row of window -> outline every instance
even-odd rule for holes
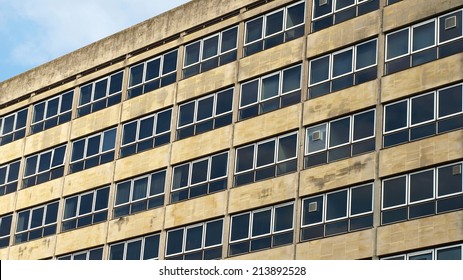
[[[446,246],[444,247],[434,248],[416,252],[412,252],[383,258],[380,259],[385,260],[463,260],[463,244],[458,244],[456,245]]]

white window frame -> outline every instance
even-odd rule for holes
[[[34,173],[31,175],[25,176],[26,169],[24,169],[24,173],[23,180],[26,179],[45,173],[65,165],[65,162],[67,150],[67,144],[64,144],[42,152],[29,156],[25,159],[25,163],[26,165],[28,159],[37,156],[37,160]],[[39,172],[40,161],[43,155],[48,153],[51,152],[50,164],[47,170]],[[61,147],[65,147],[64,152],[63,158],[61,164],[54,166],[52,166],[56,149],[63,148]]]
[[[409,178],[408,174],[404,174],[406,175],[403,175],[392,177],[385,179],[382,180],[381,185],[381,209],[382,211],[387,210],[404,207],[407,207],[409,204]],[[400,204],[401,205],[396,205],[384,208],[384,183],[387,181],[397,179],[402,177],[405,177],[405,199],[404,203]]]
[[[439,187],[440,185],[438,184],[439,180],[439,170],[442,168],[460,165],[460,168],[462,168],[462,174],[463,172],[463,162],[455,162],[455,163],[439,166],[434,169],[436,169],[435,174],[435,199],[438,199],[450,197],[463,193],[463,174],[462,177],[462,186],[459,192],[454,193],[450,194],[443,195],[439,195]]]
[[[436,47],[438,44],[438,29],[437,31],[438,26],[436,23],[437,18],[421,22],[410,27],[410,33],[409,45],[410,43],[409,50],[411,54],[412,54],[420,52]],[[431,23],[432,21],[434,24],[434,44],[418,50],[413,51],[414,45],[413,40],[415,33],[415,28],[418,28],[424,25]]]
[[[407,129],[411,126],[408,125],[411,123],[410,110],[410,98],[406,98],[408,99],[404,99],[397,101],[384,105],[383,120],[383,133],[384,135],[389,134],[393,134],[391,133],[397,132],[402,130]],[[386,131],[386,107],[400,103],[404,102],[405,100],[407,109],[406,115],[407,117],[406,124],[404,127],[393,129],[395,130]]]
[[[385,39],[385,62],[387,62],[395,60],[410,55],[411,51],[411,29],[410,27],[406,27],[396,31],[386,34]],[[391,58],[388,59],[387,57],[389,45],[388,42],[388,37],[391,35],[404,31],[404,30],[408,30],[408,48],[407,53]]]
[[[369,68],[378,65],[378,38],[374,38],[374,39],[354,45],[355,46],[352,46],[354,50],[353,59],[353,73],[361,71]],[[368,44],[369,43],[373,41],[375,41],[376,45],[375,59],[375,63],[376,64],[357,69],[356,62],[357,62],[358,54],[358,47],[362,45]],[[367,0],[365,1],[369,1],[371,0]]]
[[[45,122],[51,119],[59,117],[67,113],[72,112],[73,103],[74,91],[75,90],[70,90],[50,98],[41,102],[35,103],[33,106],[33,111],[32,115],[31,126],[37,125],[37,124]],[[71,107],[68,111],[61,112],[62,102],[63,96],[72,92]],[[58,102],[58,110],[57,114],[50,117],[47,117],[49,103],[55,99],[59,99]],[[43,119],[38,121],[34,122],[34,118],[36,110],[35,107],[41,104],[45,104],[44,107]]]
[[[150,195],[150,189],[152,181],[151,179],[152,175],[163,172],[166,173],[166,169],[157,171],[144,175],[140,176],[127,180],[126,180],[116,183],[116,191],[115,197],[117,194],[117,189],[118,191],[117,185],[125,183],[130,182],[129,199],[128,201],[120,204],[116,204],[116,199],[114,199],[114,210],[117,208],[133,204],[134,203],[149,199],[151,198],[163,196],[165,193],[165,183],[167,182],[164,182],[164,190],[161,194]],[[135,200],[133,198],[134,185],[135,181],[145,178],[149,179],[148,180],[146,193],[144,198],[142,198]]]
[[[435,122],[437,119],[437,107],[436,109],[437,104],[436,100],[437,96],[436,95],[436,91],[432,91],[432,92],[425,93],[420,95],[414,96],[408,99],[411,101],[409,103],[409,107],[408,112],[410,116],[409,119],[409,128],[420,126],[424,124]],[[411,116],[413,108],[413,100],[427,95],[433,95],[434,100],[433,105],[433,118],[429,120],[422,122],[414,124],[412,124],[412,116]]]
[[[330,16],[336,13],[337,12],[345,10],[351,8],[360,4],[364,2],[371,1],[369,0],[354,0],[354,4],[344,7],[340,9],[336,9],[337,0],[332,0],[331,12],[323,15],[316,18],[314,18],[314,14],[316,13],[312,13],[312,19],[313,21],[326,17]],[[313,11],[315,11],[315,6],[318,5],[318,1],[320,0],[314,0],[313,3]]]
[[[93,104],[99,101],[104,99],[108,99],[111,95],[112,96],[119,94],[119,93],[122,94],[122,87],[120,91],[110,94],[109,94],[112,78],[112,77],[122,73],[122,80],[124,77],[124,71],[122,70],[123,71],[118,71],[116,72],[94,81],[89,83],[84,84],[80,86],[79,87],[80,92],[79,93],[79,101],[77,105],[77,109]],[[107,82],[105,96],[98,99],[95,99],[95,90],[96,84],[102,81],[107,79]],[[84,86],[85,87],[89,85],[92,85],[92,90],[90,100],[89,102],[83,104],[79,104],[80,102],[81,94],[81,90]]]
[[[115,141],[116,143],[117,137],[117,128],[111,128],[104,131],[82,138],[72,141],[71,158],[70,164],[73,164],[78,162],[87,160],[95,157],[100,156],[104,153],[106,153],[110,151],[115,151],[115,147],[111,149],[106,151],[102,151],[103,147],[104,139],[104,133],[109,131],[114,130],[116,131],[116,137]],[[87,156],[88,144],[88,140],[91,138],[97,137],[95,136],[100,136],[99,146],[98,149],[98,153],[90,156]],[[85,141],[84,145],[84,149],[82,158],[72,161],[72,153],[74,149],[74,144],[77,142],[81,141],[83,140]],[[116,146],[115,143],[114,142],[114,146]]]
[[[10,183],[19,182],[20,169],[18,169],[18,175],[16,179],[12,181],[8,181],[8,178],[10,173],[11,165],[17,163],[20,165],[20,160],[15,160],[17,161],[14,161],[0,165],[0,169],[2,168],[6,168],[5,175],[5,181],[1,182],[0,181],[0,186],[4,186],[10,184]],[[1,193],[0,196],[2,195]]]
[[[410,206],[412,205],[419,204],[423,202],[432,201],[436,199],[436,173],[435,175],[436,168],[432,168],[430,169],[420,170],[420,171],[409,173],[407,175],[409,178],[408,182],[407,180],[409,190],[408,192],[409,194],[407,202]],[[433,177],[433,183],[432,181],[433,189],[433,194],[431,198],[427,198],[422,200],[416,201],[411,202],[411,176],[417,174],[429,172],[430,171],[432,171]]]
[[[435,110],[436,115],[436,119],[439,120],[448,118],[462,114],[463,114],[463,83],[460,83],[442,88],[436,90],[436,94],[435,101],[437,107]],[[460,112],[444,116],[440,117],[439,114],[440,114],[439,107],[440,103],[439,99],[440,95],[440,92],[455,87],[461,87],[462,105],[460,109]]]
[[[27,127],[27,121],[29,112],[28,111],[28,107],[26,107],[4,116],[0,118],[0,139],[6,136],[6,135],[10,135],[15,133],[23,129],[26,129]],[[25,126],[18,129],[16,129],[18,117],[18,113],[25,111],[26,111],[26,124]],[[14,129],[10,132],[6,133],[4,131],[5,127],[4,124],[5,122],[6,121],[4,120],[14,115],[13,128]]]
[[[143,260],[144,253],[145,247],[145,239],[153,236],[161,234],[159,233],[155,233],[157,234],[152,234],[145,236],[131,239],[120,242],[114,243],[109,245],[109,256],[111,252],[111,248],[116,245],[123,244],[124,244],[123,256],[123,260],[126,260],[127,254],[127,248],[129,243],[138,242],[136,241],[141,241],[140,254],[140,260]],[[148,259],[151,260],[158,260],[159,258],[159,251],[158,253],[158,257],[153,259]],[[160,244],[157,245],[160,246]]]
[[[27,225],[27,229],[22,231],[16,231],[17,229],[17,224],[16,226],[15,235],[24,233],[32,231],[32,230],[42,228],[53,225],[57,225],[58,221],[58,217],[56,217],[56,221],[52,223],[48,224],[45,224],[46,216],[47,216],[48,206],[57,203],[59,208],[59,203],[58,201],[54,201],[46,204],[45,205],[41,205],[21,211],[20,210],[17,214],[19,218],[20,213],[29,212],[29,215]],[[34,210],[41,209],[39,208],[44,208],[43,212],[42,217],[41,225],[31,228],[32,214]],[[60,210],[58,209],[57,209],[58,212]],[[22,242],[26,242],[28,241],[24,241]],[[18,221],[15,222],[18,223]],[[29,237],[28,240],[30,240]]]
[[[460,23],[461,24],[463,25],[463,9],[459,9],[448,13],[437,18],[437,27],[436,25],[437,30],[437,34],[436,41],[438,45],[443,44],[450,42],[452,42],[463,38],[463,28],[462,30],[462,34],[460,34],[460,36],[456,38],[452,38],[452,39],[446,41],[440,42],[439,37],[440,39],[440,29],[441,25],[440,22],[441,18],[444,18],[450,15],[451,14],[460,12],[462,19]],[[458,26],[458,21],[457,24]]]
[[[88,216],[92,216],[95,214],[109,210],[109,186],[105,186],[97,189],[86,192],[71,196],[65,198],[63,210],[63,217],[62,222],[64,222],[72,220],[77,220],[83,217]],[[108,188],[108,202],[107,207],[99,210],[95,210],[96,204],[97,195],[98,191]],[[77,197],[76,213],[75,216],[68,218],[64,218],[64,214],[66,209],[66,203],[68,199],[75,198],[73,197]],[[88,213],[81,214],[80,211],[80,206],[82,197],[92,193],[92,210]],[[74,229],[80,228],[76,224],[76,226]],[[94,224],[93,221],[90,225]]]
[[[73,253],[64,255],[57,257],[56,256],[56,260],[64,260],[62,259],[68,257],[71,259],[69,260],[74,260],[75,256],[77,255],[81,255],[85,253],[86,255],[86,259],[84,260],[89,260],[90,254],[91,251],[100,250],[101,248],[102,252],[102,260],[103,258],[103,246],[99,246],[101,247],[98,247],[81,251],[80,251]]]

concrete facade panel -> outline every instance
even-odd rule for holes
[[[15,207],[16,200],[17,194],[15,193],[11,193],[6,195],[0,196],[0,216],[4,215],[5,214],[11,213]]]
[[[61,233],[57,235],[57,242],[55,252],[56,255],[60,255],[73,252],[78,251],[83,249],[82,244],[82,240],[86,240],[85,245],[89,248],[104,244],[106,240],[107,230],[107,223],[101,223],[93,225],[87,227],[81,228],[67,232]]]
[[[10,247],[9,256],[8,260],[28,260],[49,258],[53,256],[57,237],[55,236],[51,236],[43,238],[36,240],[27,242],[16,245]]]
[[[69,175],[65,177],[64,184],[63,196],[66,196],[82,192],[96,188],[102,186],[110,184],[113,178],[114,167],[114,163],[107,163],[102,165],[92,168],[75,173]]]
[[[44,132],[39,133],[31,135],[26,138],[25,150],[25,154],[28,155],[51,148],[67,142],[70,124],[69,122],[49,129]],[[69,153],[70,149],[67,150]]]
[[[118,104],[82,117],[72,120],[71,137],[72,140],[107,129],[119,123],[120,119],[120,114],[121,106],[122,105]]]
[[[16,209],[23,209],[55,200],[59,199],[61,195],[64,178],[59,178],[28,188],[22,189],[18,192],[17,196]]]
[[[19,159],[23,152],[24,147],[25,143],[24,139],[19,140],[11,142],[11,143],[1,146],[0,147],[0,154],[1,156],[0,161],[0,165],[3,165],[3,163],[7,163],[16,159]]]
[[[251,253],[233,257],[227,258],[230,260],[289,260],[294,258],[294,246],[290,245],[291,246],[284,246],[271,249]]]

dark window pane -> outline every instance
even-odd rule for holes
[[[334,78],[338,76],[346,74],[352,72],[352,62],[353,58],[352,49],[339,53],[333,54],[333,62],[332,77]]]
[[[130,185],[131,185],[130,181],[126,181],[128,182],[125,182],[117,184],[116,198],[115,205],[118,205],[124,203],[129,202],[130,190]]]
[[[439,43],[442,43],[462,36],[463,32],[462,31],[463,25],[458,23],[462,23],[462,14],[461,10],[459,11],[445,15],[438,19],[439,21]],[[450,28],[446,28],[446,22],[447,20],[451,20],[452,17],[455,17],[456,24],[454,27]]]
[[[332,12],[333,4],[333,0],[327,0],[327,3],[325,4],[320,4],[320,1],[314,1],[314,8],[313,15],[313,19],[329,14]]]
[[[138,124],[137,121],[135,121],[124,125],[123,130],[122,143],[123,145],[134,142],[136,141],[137,125]]]
[[[402,205],[406,203],[406,176],[402,176],[400,177],[384,181],[383,188],[383,208],[394,207],[392,206]]]
[[[310,85],[315,84],[329,79],[330,60],[330,56],[327,56],[320,58],[310,61]]]
[[[140,260],[141,250],[141,240],[136,240],[138,241],[134,241],[127,244],[126,260]]]
[[[273,224],[274,233],[275,232],[290,229],[293,227],[293,205],[291,204],[292,205],[288,205],[281,207],[275,208],[274,226]]]
[[[283,77],[282,94],[295,90],[299,89],[300,88],[301,80],[301,66],[297,66],[290,69],[286,70],[283,71]]]
[[[218,49],[219,37],[220,36],[216,35],[212,37],[204,40],[203,44],[202,59],[204,60],[211,57],[216,56],[218,53]]]
[[[40,159],[38,172],[42,172],[50,169],[52,156],[52,152],[50,151],[51,152],[47,152],[40,155]]]
[[[97,100],[105,97],[107,92],[107,84],[108,80],[106,79],[105,79],[95,83],[95,89],[93,97],[93,100]]]
[[[209,160],[205,159],[197,162],[192,163],[192,173],[191,184],[196,184],[198,183],[207,181],[208,167]]]
[[[217,96],[216,115],[219,115],[223,113],[228,112],[232,110],[233,96],[233,89],[229,89],[219,93],[218,92]]]
[[[199,41],[185,47],[185,59],[184,66],[186,66],[199,62],[200,42],[201,41]]]
[[[133,186],[133,190],[132,199],[133,201],[145,198],[147,194],[147,190],[148,178],[146,177],[145,177],[135,180],[134,181]]]
[[[62,146],[55,149],[54,150],[52,164],[51,166],[54,167],[64,164],[64,158],[66,150],[66,146]]]
[[[143,79],[143,76],[144,64],[141,64],[130,68],[130,72],[129,87],[142,83]]]
[[[117,73],[111,76],[110,86],[109,90],[109,94],[120,92],[122,89],[123,72],[119,72],[121,73]]]
[[[278,96],[279,90],[279,84],[280,76],[281,75],[277,74],[262,79],[262,90],[260,100],[265,100],[274,97]]]
[[[409,45],[408,41],[409,33],[409,28],[387,35],[386,39],[387,49],[387,59],[392,59],[396,57],[408,54],[409,50]]]
[[[362,44],[356,46],[356,56],[357,54],[356,61],[356,70],[357,70],[372,66],[376,64],[377,44],[377,40],[372,40],[372,41]]]
[[[271,164],[275,162],[275,141],[271,141],[269,142],[263,143],[258,145],[257,148],[257,162],[256,166],[257,168],[265,165]]]
[[[26,109],[22,110],[17,113],[17,117],[15,129],[19,129],[25,127],[26,125],[28,110],[29,109]]]
[[[182,252],[183,241],[183,237],[184,229],[182,228],[183,229],[173,230],[168,232],[167,242],[167,246],[166,255],[169,255]]]
[[[103,189],[97,190],[96,194],[97,194],[95,202],[95,211],[96,211],[107,208],[108,207],[109,189],[110,188],[105,188]]]
[[[170,131],[171,120],[172,110],[170,109],[165,111],[164,111],[157,114],[156,133],[157,134],[165,132]]]
[[[151,186],[149,196],[154,195],[164,193],[164,189],[166,176],[166,172],[165,171],[161,171],[156,173],[151,176]]]
[[[338,120],[330,122],[330,132],[329,145],[330,147],[334,147],[340,145],[349,143],[350,137],[350,119],[349,117]]]
[[[98,136],[95,136],[88,138],[88,142],[86,154],[87,157],[95,155],[99,153],[100,145],[100,140],[101,136],[100,135],[96,135]]]
[[[258,87],[259,83],[258,79],[253,81],[249,82],[242,85],[241,90],[241,95],[240,106],[245,106],[254,103],[258,101]]]
[[[323,196],[319,196],[315,197],[306,199],[303,201],[303,205],[302,224],[304,225],[308,225],[322,222],[323,220]]]
[[[157,58],[157,59],[147,62],[146,67],[145,81],[148,81],[159,77],[160,75],[160,70],[161,58]]]
[[[239,240],[241,239],[248,238],[249,234],[249,219],[250,217],[249,213],[245,213],[247,214],[237,215],[232,217],[231,226],[231,241]]]
[[[406,101],[401,101],[401,102],[386,106],[385,109],[385,132],[398,129],[407,127],[408,104],[408,102]]]
[[[48,118],[54,116],[58,114],[59,101],[59,97],[52,99],[47,102],[48,103],[47,108],[46,117]]]
[[[438,191],[438,196],[442,196],[457,193],[462,192],[462,164],[456,164],[454,165],[438,168],[438,187],[437,185]]]
[[[201,249],[203,236],[202,237],[203,231],[203,227],[202,225],[186,229],[186,236],[185,251],[188,251],[197,249]]]
[[[104,134],[104,138],[102,148],[102,152],[103,152],[114,149],[115,145],[116,135],[116,129],[110,129],[112,130],[105,131]]]
[[[412,50],[416,51],[435,45],[435,22],[433,21],[413,28],[412,33],[413,31]]]
[[[41,208],[37,208],[31,211],[31,221],[30,226],[31,230],[33,228],[39,227],[43,225],[44,207],[39,207]]]
[[[211,163],[210,178],[211,180],[217,178],[221,177],[226,176],[227,172],[228,160],[228,153],[224,153],[216,156],[211,157]]]
[[[436,259],[439,260],[462,260],[462,247],[460,246],[456,246],[450,248],[440,249],[436,251],[437,257]]]
[[[44,119],[45,113],[45,106],[46,102],[44,102],[34,105],[34,111],[33,116],[32,123],[38,122]]]
[[[266,17],[266,30],[265,35],[268,36],[281,31],[283,30],[283,11],[279,11],[279,12],[271,14]]]
[[[238,149],[237,151],[236,168],[236,172],[239,172],[251,169],[253,168],[254,160],[254,146],[252,145],[250,146]]]
[[[210,222],[206,224],[206,226],[205,247],[213,246],[214,245],[218,245],[222,243],[222,238],[223,220],[217,220],[219,221]]]
[[[410,175],[410,203],[427,199],[434,198],[434,169],[426,171]]]
[[[411,99],[411,123],[412,125],[435,119],[434,118],[434,107],[435,109],[434,100],[434,93],[424,95]]]
[[[281,161],[296,157],[297,151],[297,134],[293,134],[295,135],[285,136],[287,137],[281,137],[278,142],[278,156],[277,161]]]
[[[352,188],[351,193],[350,215],[355,215],[369,212],[373,210],[372,208],[373,190],[372,185],[368,185],[359,187],[355,188]]]
[[[36,173],[36,170],[38,157],[36,154],[36,156],[28,157],[26,160],[26,164],[24,176],[28,176],[32,175]]]
[[[432,260],[432,253],[430,252],[428,253],[424,253],[417,255],[411,256],[410,255],[409,260]]]
[[[88,193],[90,194],[82,195],[80,201],[80,206],[79,215],[81,215],[86,214],[91,212],[93,207],[93,193]]]
[[[262,38],[262,32],[263,18],[261,17],[254,20],[250,21],[246,23],[246,34],[245,43],[249,43],[258,40]]]
[[[231,50],[236,48],[237,44],[237,40],[238,28],[236,27],[229,30],[223,32],[222,35],[221,53]]]
[[[124,258],[124,244],[122,243],[123,244],[112,245],[110,248],[110,252],[109,259],[112,260],[123,260]]]
[[[155,116],[151,117],[140,120],[139,134],[138,139],[144,139],[153,136],[154,130],[154,117]]]
[[[327,194],[326,199],[327,199],[326,218],[327,221],[335,219],[342,218],[347,216],[347,197],[348,193],[346,189],[345,191],[343,191],[332,193]]]
[[[356,115],[354,115],[354,119],[353,138],[354,141],[374,136],[375,124],[374,119],[375,121],[375,111],[373,110],[374,111],[370,111]]]
[[[160,237],[159,235],[155,235],[153,236],[147,237],[145,238],[144,249],[144,253],[143,260],[157,258],[159,253],[159,241]]]
[[[194,121],[195,103],[194,101],[189,103],[181,105],[179,111],[179,125],[180,127],[188,124],[192,124]]]
[[[438,107],[439,117],[442,117],[457,113],[459,113],[463,111],[462,93],[463,89],[461,84],[456,86],[445,89],[438,91]]]
[[[188,185],[189,169],[189,164],[185,164],[180,166],[175,167],[173,171],[173,175],[172,190],[187,186]]]
[[[290,7],[287,10],[286,29],[288,29],[298,25],[304,23],[305,19],[305,15],[304,10],[305,10],[304,3],[300,3],[300,4]]]
[[[198,100],[197,115],[196,119],[199,121],[212,117],[213,115],[214,96],[211,96],[211,97],[204,99]]]
[[[263,211],[254,213],[253,212],[252,233],[252,237],[253,237],[265,234],[270,234],[271,232],[271,227],[270,229],[271,221],[271,209]]]

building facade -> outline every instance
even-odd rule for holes
[[[459,0],[312,0],[195,0],[4,82],[0,84],[0,259],[431,259],[462,259],[463,237],[463,2]]]

